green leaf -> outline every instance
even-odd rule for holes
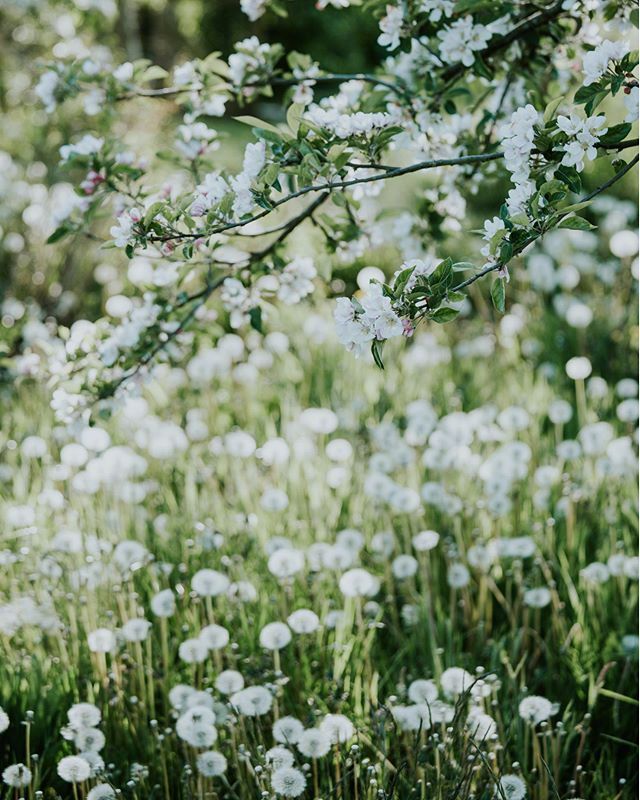
[[[66,225],[62,225],[55,230],[47,239],[47,244],[52,244],[60,240],[70,233],[71,229]]]
[[[375,363],[380,369],[384,369],[384,365],[382,359],[382,354],[383,342],[377,340],[373,340],[371,347],[371,352]]]
[[[497,278],[492,285],[491,292],[491,296],[494,306],[500,313],[504,313],[505,309],[506,290],[505,279],[503,278]]]
[[[280,139],[282,138],[282,131],[275,126],[267,122],[265,122],[256,117],[249,115],[243,115],[234,117],[235,120],[246,125],[277,134]]]
[[[582,182],[579,173],[573,167],[561,166],[556,171],[556,176],[560,178],[570,189],[572,192],[577,193],[581,191],[582,187]]]
[[[415,267],[409,267],[399,273],[395,281],[393,287],[393,291],[398,298],[402,293],[409,279],[414,271]]]
[[[286,120],[289,127],[295,135],[297,135],[301,124],[303,112],[305,107],[302,104],[294,103],[287,109],[286,116]]]
[[[601,136],[599,142],[604,146],[616,144],[624,140],[624,138],[628,135],[632,128],[631,123],[621,123],[610,128],[605,135]]]
[[[549,102],[545,109],[543,119],[546,124],[553,119],[559,107],[562,103],[564,99],[564,95],[554,99]]]
[[[584,218],[576,215],[572,215],[564,218],[560,221],[557,227],[565,229],[580,230],[586,231],[595,229],[595,226],[593,225]]]
[[[262,326],[262,310],[260,306],[257,306],[250,309],[249,313],[250,323],[251,327],[260,333],[263,331]]]
[[[163,201],[159,201],[151,204],[146,213],[144,219],[144,227],[148,227],[151,222],[154,218],[160,209],[165,205]]]
[[[561,214],[567,214],[572,212],[576,212],[582,209],[587,207],[591,204],[592,200],[585,200],[587,201],[582,201],[566,206],[561,209]]]
[[[428,283],[432,286],[443,284],[446,288],[451,284],[453,273],[453,264],[452,260],[449,256],[439,264],[434,271],[428,278]]]
[[[500,260],[504,263],[508,262],[513,256],[513,246],[510,241],[503,240],[500,246]]]
[[[430,319],[437,323],[441,324],[446,323],[456,318],[459,314],[459,310],[448,307],[441,307],[433,312],[430,316]]]
[[[163,79],[167,77],[169,73],[165,69],[158,65],[152,65],[146,69],[142,76],[141,80],[144,82]]]
[[[596,83],[580,87],[574,97],[574,102],[578,104],[583,104],[588,102],[595,97],[599,90],[599,85]]]

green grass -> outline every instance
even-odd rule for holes
[[[411,349],[389,349],[385,373],[357,361],[331,343],[314,345],[301,331],[309,311],[281,313],[292,346],[247,387],[227,376],[201,387],[177,388],[161,377],[146,389],[150,413],[184,426],[189,409],[200,408],[208,436],[169,459],[153,459],[135,439],[143,425],[120,412],[106,424],[115,444],[130,444],[148,460],[146,497],[123,503],[107,486],[88,496],[51,476],[61,446],[44,391],[27,383],[15,391],[3,430],[4,460],[12,471],[2,489],[4,503],[36,504],[37,530],[27,535],[4,526],[6,563],[0,581],[3,603],[22,596],[55,607],[61,630],[45,631],[30,623],[1,638],[0,701],[12,723],[0,740],[2,764],[27,760],[26,731],[35,779],[25,797],[73,797],[72,789],[55,775],[58,760],[76,749],[59,734],[73,702],[94,702],[101,708],[107,781],[131,798],[255,798],[273,796],[263,753],[274,744],[270,728],[276,715],[294,715],[309,727],[329,712],[345,713],[357,728],[355,737],[312,765],[294,748],[297,765],[309,764],[305,796],[327,798],[491,798],[500,774],[521,774],[530,798],[633,798],[636,772],[637,652],[624,653],[621,637],[636,632],[637,580],[616,576],[592,587],[579,575],[583,566],[617,552],[636,554],[635,477],[599,475],[592,456],[561,464],[554,453],[558,439],[576,437],[580,425],[604,418],[620,437],[632,431],[615,418],[614,380],[630,373],[630,351],[619,351],[609,365],[594,352],[595,370],[611,380],[606,399],[588,401],[585,420],[572,419],[562,432],[547,419],[548,404],[559,395],[574,403],[572,384],[564,377],[563,360],[582,349],[557,350],[558,335],[575,334],[551,311],[531,306],[529,324],[515,342],[502,337],[491,358],[455,356],[455,339],[467,340],[487,329],[479,319],[437,333],[452,355],[449,363],[417,370],[410,365]],[[424,481],[439,481],[463,502],[460,513],[449,514],[425,504],[410,513],[397,512],[365,493],[368,460],[375,451],[374,430],[382,423],[403,434],[409,402],[426,398],[440,417],[493,404],[500,410],[518,404],[531,414],[525,430],[503,436],[529,444],[533,456],[525,477],[511,487],[512,508],[499,518],[488,512],[481,480],[461,463],[445,470],[424,468],[420,459],[424,444],[408,449],[412,461],[390,471],[397,484],[419,490]],[[217,748],[229,760],[225,778],[199,778],[195,763],[197,752],[178,738],[167,692],[178,683],[211,691],[221,668],[240,670],[247,685],[270,685],[274,708],[263,717],[219,719]],[[453,722],[406,733],[392,720],[391,707],[406,703],[406,687],[417,678],[435,678],[454,665],[495,681],[483,705],[497,725],[497,739],[474,743],[465,724],[470,697],[459,697]],[[358,562],[382,581],[374,607],[343,596],[338,586],[341,569],[305,570],[283,583],[268,572],[265,547],[274,536],[285,536],[302,551],[316,542],[333,542],[343,528],[357,528],[366,540]],[[75,575],[96,556],[51,550],[54,535],[67,527],[115,544],[126,538],[143,542],[154,560],[130,572],[117,572],[106,554],[97,572],[100,585],[77,587]],[[531,536],[537,548],[533,558],[497,560],[486,573],[471,567],[470,584],[457,591],[447,585],[447,566],[465,558],[471,544],[512,536]],[[340,626],[293,638],[276,659],[257,642],[261,628],[301,607],[313,609],[324,622],[329,611],[344,612]],[[212,452],[207,443],[236,426],[250,433],[259,445],[272,436],[285,436],[293,450],[288,463],[267,468],[256,459]],[[437,548],[420,556],[417,575],[400,581],[393,576],[390,559],[371,552],[373,534],[393,530],[397,554],[412,553],[411,536],[427,527],[442,535]],[[258,597],[247,603],[218,597],[207,603],[189,590],[192,575],[203,567],[219,569],[233,581],[251,580]],[[122,644],[105,658],[88,650],[87,633],[98,627],[118,628],[129,618],[145,615],[154,624],[147,642]],[[181,663],[177,646],[212,620],[230,630],[231,643],[199,665]],[[518,702],[530,694],[541,694],[560,706],[549,725],[533,728],[518,716]],[[337,488],[328,487],[326,443],[336,437],[349,439],[355,451]],[[332,435],[308,434],[299,425],[300,410],[314,406],[334,409],[340,422]],[[557,463],[561,475],[545,503],[534,502],[536,467]],[[148,609],[152,594],[169,586],[176,591],[177,613],[163,623]],[[28,460],[21,455],[20,442],[33,433],[43,437],[50,451],[44,459]],[[288,492],[288,508],[272,513],[261,508],[261,495],[270,485]],[[52,485],[65,493],[65,508],[52,512],[37,506],[39,491]],[[522,604],[524,588],[548,586],[552,604],[538,611]],[[522,357],[521,340],[539,333],[540,353],[534,358]],[[61,566],[60,578],[47,578],[38,568],[44,556]],[[474,439],[469,450],[484,460],[498,445]],[[604,315],[596,316],[593,338],[613,335]],[[538,366],[551,357],[558,366],[558,377],[550,382]],[[223,545],[213,550],[203,531],[222,533]],[[309,439],[315,453],[293,452],[300,440]],[[140,777],[130,778],[134,763],[146,766]],[[82,797],[98,778],[75,787]],[[611,298],[603,312],[610,314],[619,300]]]

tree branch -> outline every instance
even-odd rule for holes
[[[337,189],[342,189],[357,185],[401,176],[429,169],[447,166],[460,166],[480,162],[488,162],[503,158],[504,154],[500,152],[494,153],[462,156],[454,158],[426,160],[405,167],[389,168],[384,167],[385,171],[379,174],[321,184],[313,184],[301,188],[274,202],[270,208],[242,220],[237,220],[229,222],[207,231],[201,231],[194,233],[182,233],[171,235],[149,237],[149,241],[153,242],[186,239],[196,239],[232,230],[263,218],[269,214],[275,209],[295,199],[310,193],[331,191]]]
[[[212,281],[208,281],[202,289],[179,302],[174,308],[180,309],[190,305],[189,311],[178,321],[178,326],[171,331],[154,345],[152,349],[145,354],[135,366],[125,373],[114,383],[109,388],[109,397],[113,395],[124,383],[133,378],[175,339],[193,319],[201,307],[203,307],[211,296],[229,276],[225,273]],[[278,237],[266,247],[257,252],[249,254],[249,263],[261,260],[276,248],[306,219],[328,198],[329,193],[325,193],[317,198],[311,203],[299,214],[287,223]]]
[[[636,155],[633,160],[628,163],[609,180],[587,195],[581,198],[581,202],[589,201],[605,191],[617,182],[636,165],[637,165],[640,157]],[[458,291],[470,285],[491,272],[506,268],[508,262],[498,262],[494,264],[490,264],[468,279],[455,286],[451,291]],[[517,249],[512,258],[519,255],[531,244],[544,236],[549,231],[543,231],[530,238]],[[561,217],[562,220],[571,213],[571,211]],[[558,228],[555,225],[551,230]]]

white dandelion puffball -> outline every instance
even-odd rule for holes
[[[319,728],[312,728],[304,731],[299,738],[296,744],[301,753],[308,758],[317,758],[325,756],[330,750],[331,746],[331,740],[328,734]]]
[[[451,667],[443,671],[440,681],[443,692],[449,697],[454,697],[461,694],[470,689],[474,682],[474,677],[468,672],[462,668],[456,667]]]
[[[209,649],[206,643],[202,639],[193,638],[183,641],[179,646],[178,652],[180,659],[186,663],[202,663],[207,657]]]
[[[303,773],[297,769],[290,767],[277,770],[272,774],[271,783],[273,790],[279,795],[286,798],[295,798],[300,796],[304,791],[306,787],[306,779]]]
[[[87,760],[79,756],[66,756],[59,761],[57,767],[57,772],[61,779],[70,783],[80,783],[88,779],[91,774],[91,767]]]
[[[9,766],[2,772],[2,780],[9,786],[15,788],[25,788],[31,783],[32,775],[31,770],[21,763],[17,763]]]
[[[273,770],[277,770],[285,768],[292,767],[294,762],[294,754],[285,747],[277,746],[268,750],[265,754],[265,760]]]
[[[275,741],[282,744],[296,744],[304,730],[303,724],[297,719],[290,716],[280,718],[274,723],[272,731]]]
[[[355,728],[352,722],[345,716],[341,714],[327,714],[321,722],[319,727],[321,731],[327,735],[332,744],[340,743],[344,743],[350,740],[355,734]]]
[[[212,597],[225,593],[229,587],[230,583],[229,579],[223,574],[213,569],[202,569],[194,574],[191,581],[191,587],[197,594],[203,597]]]
[[[7,730],[10,724],[10,720],[8,716],[4,710],[0,706],[0,733],[1,733]]]
[[[342,575],[339,582],[339,587],[342,593],[347,597],[372,597],[376,595],[380,588],[380,580],[364,569],[360,568],[355,568],[349,570]]]
[[[216,751],[211,750],[198,754],[196,761],[197,769],[204,777],[214,777],[224,774],[227,768],[227,760],[224,755]]]
[[[404,554],[396,557],[393,561],[391,566],[394,577],[400,580],[414,576],[418,569],[418,562],[413,556]]]
[[[410,700],[415,703],[422,703],[431,704],[438,696],[438,688],[433,680],[418,679],[413,681],[408,688],[408,696]]]
[[[466,724],[468,729],[471,733],[476,741],[483,741],[497,734],[497,726],[495,720],[489,715],[477,708],[473,708],[468,716]]]
[[[521,718],[534,725],[549,719],[557,713],[559,709],[558,705],[541,696],[532,695],[523,699],[519,704],[518,711]]]
[[[146,640],[147,637],[151,628],[151,624],[148,620],[141,618],[128,620],[122,627],[121,632],[125,640],[129,642],[140,642]]]
[[[537,608],[543,608],[550,604],[552,597],[551,591],[545,587],[540,587],[527,590],[524,593],[524,602],[528,607]]]
[[[198,638],[206,645],[209,650],[218,650],[224,648],[229,642],[230,638],[229,631],[221,625],[211,624],[202,629]]]
[[[412,542],[414,549],[419,552],[428,551],[435,548],[438,544],[440,536],[437,532],[430,530],[425,530],[418,533],[413,537]]]
[[[215,682],[216,689],[223,694],[230,695],[240,691],[244,686],[244,679],[241,673],[235,670],[225,670],[218,675]]]
[[[69,723],[74,729],[87,728],[95,728],[101,723],[101,712],[99,708],[93,704],[89,703],[76,703],[67,711],[67,716]]]
[[[103,653],[109,653],[115,650],[117,645],[115,634],[110,630],[106,628],[98,628],[88,634],[87,639],[89,648],[92,652]]]
[[[215,727],[216,716],[214,712],[206,706],[199,705],[189,709],[180,716],[176,723],[176,733],[181,739],[194,747],[201,748],[206,748],[211,746],[217,739],[217,731]]]
[[[494,796],[502,800],[525,800],[526,796],[526,785],[522,779],[515,775],[503,775],[500,779],[496,788]]]
[[[272,575],[280,579],[292,577],[303,569],[305,561],[304,555],[301,551],[288,547],[284,547],[278,549],[270,555],[268,562],[268,568]]]
[[[305,428],[314,433],[319,434],[331,434],[338,428],[338,418],[336,414],[329,409],[317,408],[309,408],[300,413],[300,421]]]
[[[585,357],[573,357],[566,362],[565,368],[567,376],[573,380],[577,381],[580,380],[584,381],[588,378],[592,371],[592,366],[590,360]]]
[[[230,701],[232,706],[237,709],[240,714],[250,717],[261,716],[269,712],[273,703],[273,698],[271,692],[263,686],[250,686],[235,693],[231,696]]]
[[[289,626],[296,634],[307,634],[315,632],[319,628],[320,622],[319,618],[316,613],[308,609],[298,609],[291,614],[287,620]]]
[[[451,588],[457,589],[458,588],[462,588],[468,585],[471,577],[469,571],[465,565],[461,563],[455,563],[450,565],[447,574],[447,582]]]
[[[152,597],[150,605],[152,613],[158,617],[170,617],[176,612],[176,606],[175,595],[171,589],[167,589],[159,592]]]
[[[114,789],[109,784],[101,783],[92,788],[87,795],[87,800],[116,800],[116,794]]]
[[[292,637],[290,629],[285,623],[276,622],[266,624],[261,630],[259,638],[261,646],[269,650],[280,650],[290,643]]]
[[[96,728],[82,728],[76,732],[74,739],[74,744],[79,751],[87,751],[98,752],[103,749],[106,743],[106,738],[103,732]]]

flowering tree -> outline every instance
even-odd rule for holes
[[[48,113],[81,100],[77,113],[87,130],[60,149],[61,162],[79,186],[74,205],[48,240],[53,243],[79,233],[100,236],[100,218],[110,217],[108,247],[120,248],[130,261],[129,278],[140,294],[113,298],[105,320],[76,322],[64,335],[65,347],[53,360],[54,406],[62,419],[127,390],[161,356],[178,357],[181,347],[194,347],[191,331],[207,331],[217,303],[226,327],[262,329],[273,317],[273,300],[292,305],[311,295],[330,257],[348,261],[382,243],[394,243],[400,254],[394,278],[373,280],[358,297],[337,299],[335,317],[339,339],[357,356],[369,350],[380,367],[385,340],[411,335],[419,324],[446,323],[458,316],[468,286],[492,275],[490,294],[496,309],[503,312],[511,262],[552,229],[589,229],[588,204],[638,164],[633,124],[638,116],[637,53],[631,52],[625,36],[637,11],[629,0],[599,4],[580,0],[541,2],[474,0],[371,0],[361,12],[378,18],[384,58],[371,74],[336,74],[305,55],[251,37],[237,43],[226,61],[217,52],[166,71],[143,60],[114,65],[109,58],[57,59],[41,75],[36,91]],[[131,152],[121,141],[126,132],[122,111],[128,103],[177,102],[183,116],[171,145],[157,154]],[[222,138],[214,121],[228,113],[252,130],[240,171],[221,168]],[[465,200],[505,176],[512,184],[504,197],[496,191],[494,216],[485,222],[475,257]],[[237,111],[271,97],[282,101],[283,119],[275,124]],[[385,190],[404,179],[406,194],[421,191],[417,209],[389,209]],[[295,9],[283,0],[241,0],[248,19]],[[317,252],[291,257],[287,242],[303,225]],[[361,4],[347,0],[318,0],[318,14],[328,5],[341,9]],[[602,161],[597,183],[584,175],[593,161]],[[434,178],[426,191],[415,181],[426,175]],[[174,171],[165,182],[167,163]]]

